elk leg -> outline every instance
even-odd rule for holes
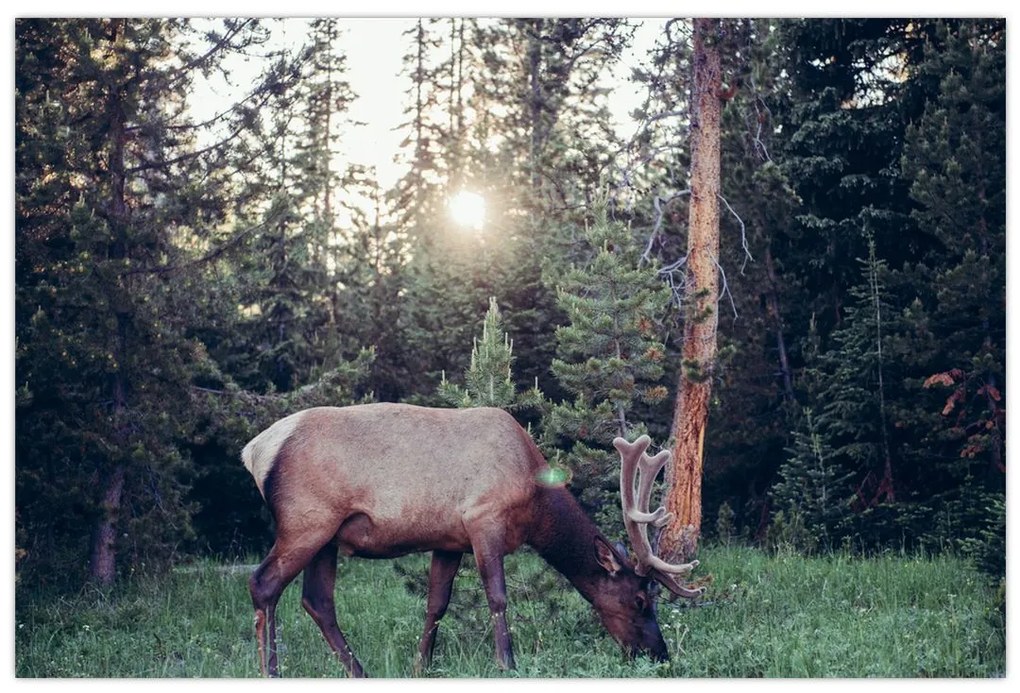
[[[318,552],[304,570],[302,605],[319,627],[328,644],[338,657],[350,676],[357,678],[365,677],[364,671],[337,625],[334,595],[337,562],[337,546],[330,542]]]
[[[265,676],[275,677],[279,675],[276,639],[275,609],[283,590],[332,536],[328,535],[319,538],[312,536],[301,542],[291,542],[278,533],[277,539],[266,558],[253,573],[249,581],[249,589],[255,610],[255,624],[261,674]]]
[[[267,609],[256,608],[255,617],[255,626],[258,649],[260,671],[261,675],[265,677],[269,676],[266,658],[266,643]]]
[[[283,589],[301,569],[300,565],[287,570],[287,561],[282,560],[276,543],[267,557],[254,572],[249,581],[249,588],[255,611],[255,624],[261,675],[275,677],[279,675],[276,641],[275,608]]]
[[[451,597],[454,580],[462,558],[462,553],[434,550],[432,554],[429,578],[426,619],[423,633],[419,646],[419,651],[414,666],[414,675],[420,675],[423,670],[431,666],[433,653],[440,620],[445,614]]]
[[[495,642],[497,664],[502,670],[516,669],[512,648],[511,638],[506,618],[507,597],[502,552],[476,545],[474,553],[492,616],[493,630]]]

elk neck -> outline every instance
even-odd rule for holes
[[[589,602],[593,601],[598,581],[605,573],[595,558],[595,538],[601,534],[593,521],[587,516],[569,491],[564,488],[550,488],[542,487],[537,490],[532,510],[531,526],[526,542],[541,555],[543,559],[568,579]]]

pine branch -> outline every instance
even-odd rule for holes
[[[221,246],[198,258],[185,263],[173,265],[167,265],[156,267],[129,269],[122,272],[120,276],[125,276],[141,274],[166,274],[192,268],[215,260],[237,245],[246,238],[257,231],[276,221],[280,216],[283,210],[276,210],[260,223],[245,229],[237,233],[229,240]]]
[[[230,42],[236,36],[247,26],[257,21],[255,18],[248,18],[229,31],[205,53],[177,69],[178,74],[177,78],[171,81],[168,88],[172,89],[176,87],[180,81],[184,79],[191,70],[199,66],[225,47],[232,47]]]

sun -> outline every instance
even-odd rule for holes
[[[485,217],[485,200],[480,194],[463,190],[450,197],[447,204],[450,215],[454,222],[460,226],[476,231],[480,231],[484,225]]]

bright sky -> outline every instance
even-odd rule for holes
[[[404,135],[395,129],[403,122],[409,81],[399,75],[402,65],[402,58],[409,48],[408,39],[401,34],[415,25],[415,20],[382,18],[376,19],[353,18],[343,21],[348,28],[344,45],[349,67],[348,77],[353,91],[359,97],[352,108],[353,120],[368,123],[344,140],[351,160],[375,166],[378,181],[384,189],[391,187],[403,172],[392,162]]]
[[[409,37],[402,34],[414,26],[416,20],[404,18],[345,18],[342,24],[345,30],[341,39],[347,58],[349,82],[358,99],[352,106],[350,117],[365,124],[344,135],[342,157],[353,162],[375,167],[378,181],[383,188],[391,187],[404,171],[393,162],[404,134],[398,128],[405,118],[409,80],[400,74],[403,56],[409,49]],[[627,114],[642,102],[639,87],[628,81],[631,70],[641,62],[661,31],[662,20],[643,20],[636,32],[633,47],[625,56],[614,75],[620,86],[612,92],[610,106],[621,135],[628,138],[633,134],[635,125]],[[258,64],[237,59],[231,68],[234,90],[220,83],[197,85],[192,101],[196,119],[204,119],[225,108],[256,80],[260,68]],[[285,19],[281,21],[267,20],[273,31],[273,45],[277,47],[300,44],[305,38],[306,19]]]

